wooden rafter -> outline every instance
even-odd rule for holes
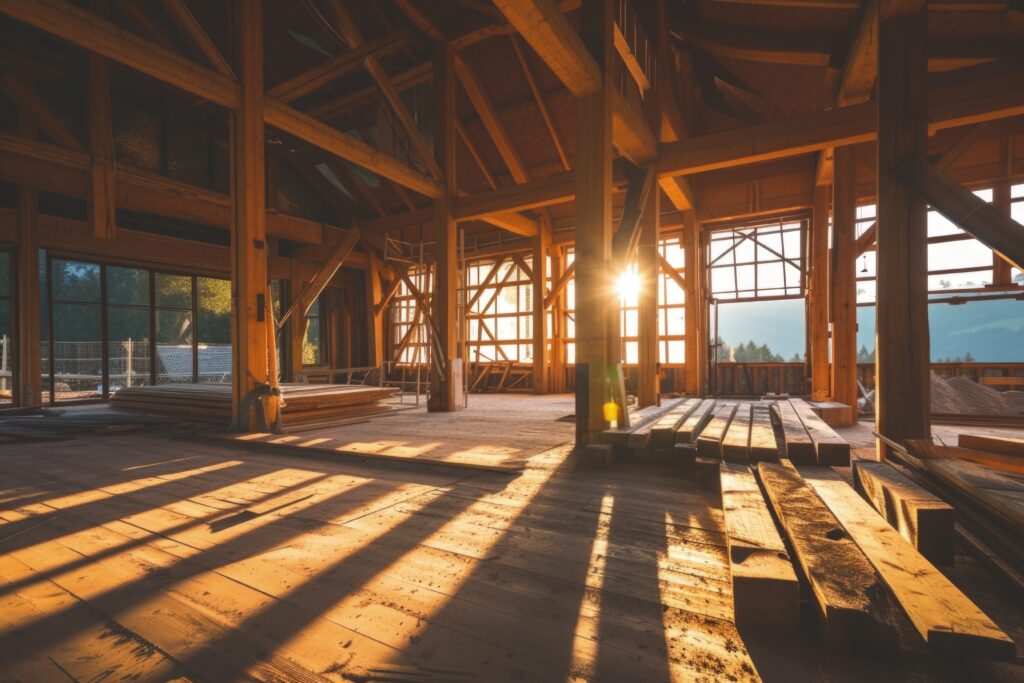
[[[495,5],[552,70],[575,97],[582,97],[600,91],[603,77],[598,66],[580,37],[566,19],[558,5],[552,0],[494,0]]]
[[[435,179],[442,179],[441,170],[434,157],[433,151],[427,143],[386,72],[375,55],[369,54],[363,58],[363,64],[390,105],[393,112],[409,138],[418,155]],[[353,49],[357,49],[365,43],[363,37],[341,0],[330,0],[330,5],[338,31],[348,45]]]
[[[868,0],[860,14],[858,27],[851,44],[835,98],[836,106],[842,107],[867,101],[871,96],[877,76],[878,0]]]
[[[987,121],[971,126],[960,139],[937,160],[932,166],[937,170],[942,171],[946,171],[973,145],[994,127],[994,122]]]
[[[686,283],[684,278],[667,260],[659,251],[658,257],[662,272],[664,272],[679,286],[682,291],[686,292]]]
[[[544,303],[545,309],[550,309],[567,285],[569,281],[573,278],[575,271],[575,263],[572,263],[564,269],[558,279],[553,285],[550,291],[545,298]]]
[[[482,282],[476,286],[476,291],[473,295],[467,302],[465,306],[466,312],[471,311],[473,307],[480,297],[496,276],[500,269],[500,267],[506,260],[506,256],[499,256],[495,261]]]
[[[16,105],[30,115],[35,124],[49,137],[55,142],[74,150],[84,151],[85,147],[52,110],[39,96],[16,75],[12,73],[3,73],[0,77],[0,87]]]
[[[30,4],[13,0],[0,0],[0,12],[188,92],[230,109],[236,108],[240,100],[240,86],[237,81],[182,57],[174,52],[153,44],[90,12],[81,9],[63,0],[39,0]],[[264,107],[265,122],[314,145],[433,198],[441,193],[441,184],[401,162],[335,129],[272,98],[265,98]]]
[[[869,250],[872,249],[875,243],[877,231],[877,222],[873,222],[857,239],[855,245],[855,256],[859,257]]]
[[[557,153],[564,170],[570,170],[570,166],[566,152],[547,105],[525,56],[524,52],[520,44],[520,39],[512,34],[511,39],[513,47],[523,73],[527,81]]]
[[[353,227],[343,239],[336,244],[310,282],[305,285],[300,293],[277,322],[278,329],[282,329],[292,315],[305,315],[344,263],[360,239],[361,234],[358,228]]]
[[[188,8],[183,0],[162,0],[162,6],[165,12],[196,48],[200,51],[215,70],[225,76],[234,78],[234,73],[230,65]]]

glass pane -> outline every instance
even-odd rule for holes
[[[100,302],[100,265],[60,259],[52,259],[51,264],[51,275],[53,286],[53,300],[88,302]]]
[[[5,252],[0,252],[0,297],[7,297],[11,295],[11,257],[9,253]]]
[[[101,309],[99,305],[55,303],[53,307],[54,358],[53,366],[56,400],[95,398],[101,395],[102,387]]]
[[[305,336],[303,342],[303,356],[302,360],[304,365],[317,365],[322,363],[322,345],[320,320],[317,316],[316,318],[308,318]]]
[[[193,381],[192,323],[190,312],[181,311],[156,310],[156,372],[158,384],[175,383],[189,383]]]
[[[149,306],[149,271],[138,269],[110,266],[106,268],[107,286],[107,298],[109,303],[118,304]]]
[[[230,346],[231,338],[231,285],[229,280],[199,277],[197,281],[198,317],[197,324],[198,342],[208,344],[221,344]]]
[[[192,278],[189,276],[155,273],[155,302],[157,307],[192,309]]]
[[[150,317],[148,308],[131,308],[109,307],[107,316],[110,392],[113,393],[123,387],[150,385]]]

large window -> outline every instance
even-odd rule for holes
[[[986,246],[957,227],[936,211],[928,210],[928,308],[932,362],[1024,362],[1024,348],[1018,341],[1024,332],[1024,302],[1019,299],[1020,291],[1006,291],[1006,287],[993,287],[996,255]],[[861,256],[857,263],[858,343],[858,362],[874,362],[875,351],[876,253],[872,249]],[[875,223],[875,205],[865,205],[857,208],[857,235],[861,235]],[[1018,221],[1024,220],[1024,184],[1011,187],[1011,216]],[[974,194],[989,202],[993,201],[992,189],[978,189]],[[1024,285],[1020,271],[1012,268],[1011,275],[1012,284]]]
[[[322,313],[321,297],[318,297],[309,308],[305,316],[305,330],[303,338],[302,359],[303,365],[312,366],[322,365],[325,361],[324,328],[321,317]]]
[[[467,347],[470,362],[508,361],[528,363],[533,361],[533,304],[532,261],[528,258],[509,258],[498,261],[478,261],[467,265],[466,316],[468,327]]]
[[[742,227],[735,227],[711,232],[708,250],[708,266],[711,295],[720,302],[750,299],[778,299],[802,297],[804,293],[803,264],[806,220],[779,220]]]
[[[388,309],[389,331],[393,360],[400,363],[426,363],[430,360],[427,348],[427,340],[425,311],[421,310],[416,294],[408,287],[405,281],[401,281]],[[431,289],[431,281],[429,268],[409,268],[407,275],[409,280],[424,297],[429,297]]]
[[[104,397],[125,387],[155,384],[205,382],[231,382],[231,349],[230,338],[231,292],[229,280],[150,271],[145,269],[44,257],[41,317],[44,384],[53,391],[43,399],[62,401]]]

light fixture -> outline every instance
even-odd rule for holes
[[[866,262],[866,255],[863,257],[861,273],[867,273],[868,271],[867,265]]]

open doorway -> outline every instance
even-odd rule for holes
[[[708,357],[710,392],[716,395],[759,395],[767,393],[804,393],[806,384],[804,368],[806,352],[805,252],[808,222],[807,217],[784,217],[715,229],[709,234],[707,261],[709,292],[709,324],[711,347]]]

